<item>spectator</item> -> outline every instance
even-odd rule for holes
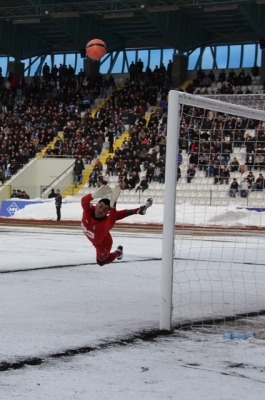
[[[154,171],[155,169],[153,163],[150,163],[149,166],[146,171],[146,175],[148,183],[151,183],[154,179]]]
[[[98,188],[99,187],[103,185],[103,177],[102,173],[99,173],[98,175],[97,184]]]
[[[51,189],[51,191],[49,195],[48,194],[48,198],[54,198],[58,195],[56,194],[54,189]]]
[[[114,141],[114,133],[113,129],[109,129],[105,136],[108,138],[109,146],[109,153],[114,153],[113,143]]]
[[[102,179],[102,183],[105,185],[107,185],[109,183],[110,177],[108,172],[106,170],[105,172]]]
[[[246,176],[245,178],[244,176],[243,181],[241,181],[240,188],[240,196],[244,198],[246,198],[248,195],[249,190],[247,189],[249,189],[249,185]]]
[[[225,82],[226,78],[226,74],[224,69],[223,68],[219,74],[217,82],[221,82],[221,83]]]
[[[217,185],[220,181],[220,175],[221,169],[220,165],[215,164],[214,167],[214,185]]]
[[[251,73],[247,73],[244,79],[244,83],[246,86],[250,86],[252,83],[252,78],[250,74]]]
[[[102,161],[101,163],[100,159],[97,159],[94,165],[93,170],[97,172],[98,174],[102,172],[103,168]]]
[[[234,197],[235,199],[237,192],[238,194],[239,185],[236,179],[237,178],[233,178],[233,180],[230,186],[230,188],[229,193],[230,197]]]
[[[253,171],[250,171],[247,176],[248,186],[249,189],[253,189],[255,181],[255,178],[252,172]]]
[[[61,219],[61,213],[62,197],[59,189],[57,189],[56,192],[55,202],[57,218],[57,221],[60,221]]]
[[[24,199],[30,199],[30,196],[25,192],[27,191],[22,191],[22,195]]]
[[[109,174],[109,175],[113,176],[115,168],[115,163],[112,157],[110,156],[108,156],[106,160],[107,170],[107,171]]]
[[[6,180],[10,179],[12,175],[12,173],[10,169],[10,164],[8,163],[6,167],[5,174]]]
[[[138,171],[134,170],[132,171],[132,175],[134,179],[136,184],[138,184],[140,181],[140,179]]]
[[[178,182],[178,181],[181,177],[181,170],[179,166],[177,168],[177,184]]]
[[[93,160],[95,156],[95,151],[92,146],[89,146],[87,152],[86,150],[86,155],[85,157],[88,164],[92,164],[91,163]]]
[[[251,72],[252,76],[256,77],[259,76],[259,68],[255,63],[254,65],[251,69]]]
[[[208,75],[208,76],[211,80],[212,83],[216,82],[215,81],[215,76],[212,70],[211,70]]]
[[[128,189],[128,181],[127,176],[123,175],[122,174],[119,184],[121,189],[124,190]]]
[[[158,178],[158,182],[162,184],[166,183],[165,182],[165,167],[166,166],[162,165],[160,170],[160,174]]]
[[[187,183],[191,183],[191,180],[194,179],[196,172],[194,167],[193,164],[190,164],[188,169],[187,170]]]
[[[133,82],[135,80],[137,67],[136,66],[134,62],[132,61],[129,67],[130,81]]]
[[[6,179],[5,174],[5,173],[3,169],[1,167],[0,169],[0,181],[3,185],[5,181],[5,177]]]
[[[204,170],[205,171],[209,162],[209,158],[208,154],[203,153],[203,154],[200,155],[198,161],[198,167],[200,171]]]
[[[190,155],[189,160],[190,165],[194,165],[198,166],[199,158],[198,153],[196,151],[192,151]]]
[[[19,199],[23,198],[22,191],[19,189],[17,189],[17,198],[21,198]]]
[[[169,77],[169,78],[171,82],[172,74],[172,67],[173,65],[172,60],[169,60],[168,62],[167,69],[167,73]]]
[[[177,162],[179,166],[181,165],[183,161],[182,152],[183,151],[179,150],[177,158]]]
[[[230,150],[228,148],[224,148],[223,153],[221,155],[221,164],[223,165],[227,165],[229,163],[230,159]]]
[[[143,192],[147,189],[148,189],[148,184],[146,176],[143,176],[141,180],[139,185],[137,186],[136,191],[136,193],[139,189],[140,190]]]
[[[260,191],[262,191],[264,188],[264,179],[263,174],[260,173],[254,184],[254,186],[255,190]]]
[[[235,71],[232,69],[228,74],[227,80],[232,86],[236,86],[237,82],[237,77]]]
[[[16,189],[13,189],[11,194],[11,198],[17,198],[17,193]]]
[[[158,182],[159,180],[160,175],[161,171],[161,167],[158,165],[156,165],[154,169],[154,173],[153,178],[155,182]]]
[[[80,156],[79,154],[75,161],[74,166],[74,170],[73,168],[74,174],[74,180],[75,186],[76,188],[78,184],[82,184],[83,178],[82,171],[85,169],[81,154]]]
[[[224,184],[228,185],[230,176],[230,171],[229,171],[227,166],[225,164],[225,166],[220,168],[220,184],[226,183]]]
[[[233,157],[233,158],[230,164],[230,168],[231,172],[237,172],[239,167],[239,163],[236,157]]]
[[[97,173],[96,171],[92,171],[89,176],[89,187],[96,187],[97,181],[97,177],[98,179]]]
[[[254,155],[253,153],[248,153],[246,156],[246,158],[245,165],[249,168],[247,169],[251,171],[254,166],[254,159],[255,161]]]
[[[254,158],[254,168],[256,171],[259,167],[260,172],[261,171],[264,165],[264,158],[263,154],[259,153],[257,153]]]
[[[214,175],[214,164],[212,159],[209,159],[208,162],[208,164],[205,169],[206,174],[205,177],[213,177]]]
[[[135,188],[136,182],[134,176],[132,174],[129,176],[128,183],[128,189],[131,190]]]

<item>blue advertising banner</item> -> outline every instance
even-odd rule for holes
[[[250,211],[263,212],[265,212],[265,208],[261,207],[235,207],[238,209],[246,209]]]
[[[9,199],[11,200],[3,200],[2,203],[0,213],[0,217],[9,217],[14,215],[16,211],[17,211],[24,208],[25,206],[39,203],[43,203],[40,201],[28,201],[22,200],[24,201],[13,199]]]

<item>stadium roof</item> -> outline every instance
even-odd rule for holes
[[[105,41],[109,52],[117,51],[125,49],[145,48],[174,48],[181,52],[187,52],[201,46],[256,43],[265,38],[265,0],[218,1],[200,0],[142,0],[138,1],[132,0],[122,1],[92,0],[0,0],[0,27],[1,31],[0,50],[0,55],[9,55],[19,60],[41,55],[56,53],[79,52],[91,38],[99,38]]]

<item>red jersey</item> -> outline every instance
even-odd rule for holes
[[[110,208],[109,215],[105,217],[100,219],[95,217],[95,206],[91,203],[93,199],[91,193],[82,198],[81,203],[83,210],[82,225],[84,233],[87,237],[93,244],[96,247],[103,243],[105,237],[113,227],[116,221],[137,213],[139,208],[132,210],[123,210],[117,211],[116,208]]]
[[[81,203],[83,210],[82,225],[84,234],[86,235],[88,239],[92,242],[94,246],[100,245],[103,241],[104,237],[112,228],[115,222],[116,222],[117,212],[115,208],[111,208],[109,215],[103,218],[97,219],[95,216],[95,206],[91,203],[93,199],[91,193],[82,198]]]

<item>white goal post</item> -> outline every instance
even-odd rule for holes
[[[231,102],[227,102],[204,96],[190,94],[171,90],[168,97],[167,145],[166,148],[166,172],[165,179],[163,236],[162,247],[162,267],[161,288],[160,311],[160,330],[170,330],[172,327],[172,312],[174,307],[172,299],[173,289],[175,256],[176,258],[176,269],[178,264],[178,256],[175,251],[176,231],[176,194],[178,190],[178,185],[176,185],[178,148],[179,138],[181,108],[187,106],[209,110],[220,113],[261,121],[265,121],[265,111],[243,105],[233,104],[231,96]],[[218,282],[218,287],[223,285],[224,287],[233,286],[234,282]],[[265,277],[261,276],[258,269],[256,280],[264,280],[264,294],[265,292]],[[222,259],[220,258],[218,269],[218,274],[222,276]],[[226,295],[216,291],[216,297],[223,299]],[[257,258],[252,262],[260,265],[261,262]],[[246,286],[252,283],[244,280],[243,284]],[[264,303],[260,302],[259,306],[265,308],[265,299]],[[204,245],[202,240],[201,245],[203,250]],[[255,248],[255,255],[259,251]],[[259,291],[255,287],[253,291]],[[213,292],[209,297],[213,298]],[[257,294],[260,300],[260,293]],[[215,288],[213,287],[213,291],[215,294]],[[206,318],[210,315],[206,313]],[[217,312],[217,316],[222,315]],[[228,274],[232,275],[231,270]],[[191,284],[191,293],[193,289]],[[229,311],[227,315],[231,315]]]

